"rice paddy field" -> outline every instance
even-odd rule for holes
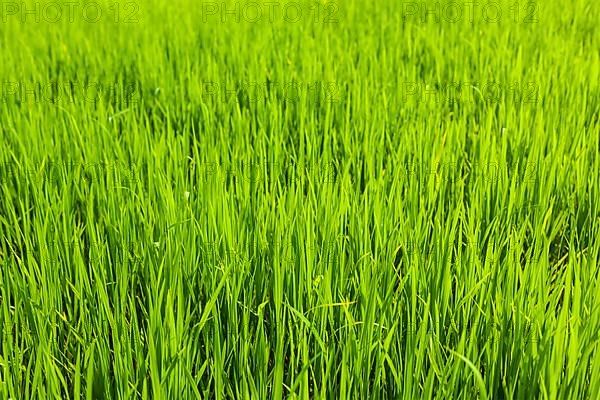
[[[364,1],[99,1],[0,2],[0,399],[600,399],[600,91],[600,4],[593,1],[546,2]]]

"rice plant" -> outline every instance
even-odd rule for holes
[[[600,29],[600,8],[596,2],[575,0],[569,2],[335,1],[122,1],[73,2],[31,1],[0,3],[0,75],[2,79],[0,121],[0,397],[10,399],[600,399],[600,156]]]

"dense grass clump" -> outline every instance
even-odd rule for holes
[[[600,121],[600,5],[592,1],[513,3],[358,1],[209,2],[152,0],[141,2],[2,2],[0,29],[0,74],[2,81],[0,116],[0,394],[2,399],[416,399],[600,399]]]

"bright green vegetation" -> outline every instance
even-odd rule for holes
[[[411,14],[413,5],[394,1],[342,1],[335,7],[322,3],[317,17],[314,2],[298,2],[304,15],[295,23],[284,20],[280,7],[254,24],[232,14],[224,23],[211,5],[190,1],[147,1],[134,7],[120,2],[118,22],[109,0],[98,23],[86,22],[76,6],[72,23],[65,15],[56,22],[4,12],[0,26],[2,97],[0,118],[0,396],[4,399],[283,399],[387,399],[398,398],[485,399],[595,399],[600,397],[600,156],[599,92],[600,6],[594,1],[519,3],[516,17],[513,2],[499,2],[503,16],[497,24],[485,20],[480,7],[451,23],[441,4],[439,21]],[[133,11],[137,24],[123,21]],[[241,2],[240,13],[255,14]]]

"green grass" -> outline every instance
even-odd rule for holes
[[[283,4],[254,24],[248,3],[239,3],[240,16],[222,14],[222,2],[158,1],[116,3],[100,0],[101,16],[82,14],[83,3],[55,21],[42,1],[38,19],[3,2],[0,27],[2,94],[0,120],[0,397],[4,399],[389,399],[393,398],[488,399],[595,399],[600,397],[600,241],[599,6],[593,1],[518,3],[499,1],[502,18],[492,23],[480,7],[458,19],[443,1],[438,15],[423,15],[424,4],[392,1],[296,2],[303,16],[282,15]]]

